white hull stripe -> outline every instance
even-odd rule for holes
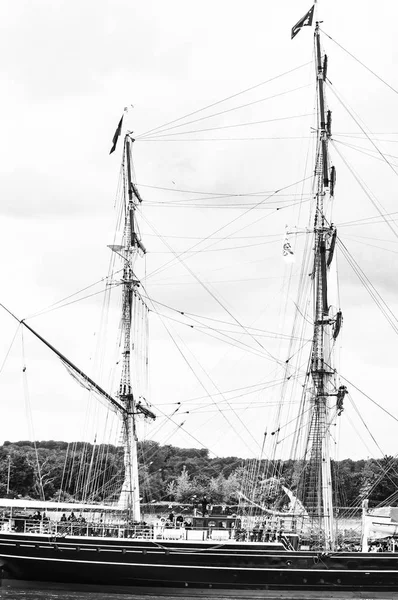
[[[398,570],[382,570],[378,569],[373,571],[368,569],[361,570],[357,569],[336,569],[286,568],[282,569],[277,567],[272,568],[264,567],[236,567],[200,565],[195,566],[183,565],[144,563],[107,562],[101,561],[77,560],[26,556],[14,555],[0,555],[3,559],[11,558],[27,560],[72,563],[96,565],[121,566],[128,567],[172,568],[181,569],[195,569],[245,571],[261,571],[294,572],[324,572],[337,574],[338,573],[348,573],[346,572],[369,574],[373,572],[374,574],[383,573],[398,574]]]
[[[231,556],[231,558],[260,558],[264,560],[269,559],[276,559],[287,560],[309,558],[318,558],[317,554],[310,554],[305,552],[298,554],[291,551],[282,552],[279,554],[262,553],[263,554],[244,553],[238,554],[238,552],[230,553],[223,553],[205,552],[199,549],[196,551],[193,549],[186,551],[177,548],[167,547],[156,550],[147,548],[119,546],[100,546],[100,552],[116,552],[120,553],[124,550],[126,554],[135,553],[142,554],[144,550],[148,554],[157,555],[167,553],[174,556],[204,556],[213,558],[226,557]],[[378,553],[352,553],[348,554],[334,553],[327,557],[331,560],[340,559],[343,557],[348,560],[365,560],[371,557],[371,561],[392,560],[398,565],[398,554]],[[40,545],[40,549],[54,550],[54,545],[58,546],[61,550],[74,550],[79,546],[81,551],[97,551],[98,546],[92,547],[86,547],[77,543],[54,542],[47,546]],[[0,546],[16,547],[17,545],[21,548],[35,548],[40,543],[32,544],[20,542],[16,543],[10,543],[0,542]],[[8,556],[0,554],[0,556]]]

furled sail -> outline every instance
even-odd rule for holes
[[[336,170],[334,166],[332,166],[330,172],[330,196],[333,197],[334,197],[334,193],[336,180]]]
[[[327,261],[327,266],[329,267],[333,259],[337,238],[337,230],[335,229],[334,228],[333,233],[330,242],[328,250],[329,250],[329,253]]]
[[[341,329],[343,319],[342,312],[343,311],[339,310],[336,315],[333,332],[333,339],[336,340],[338,336]]]

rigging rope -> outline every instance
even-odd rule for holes
[[[270,360],[274,360],[275,362],[280,363],[280,361],[273,356],[261,343],[252,333],[248,332],[246,328],[221,301],[211,289],[203,282],[181,258],[182,254],[177,254],[173,252],[175,255],[175,257],[201,286],[238,325],[248,333],[250,337],[254,340],[256,344],[260,346],[265,353],[269,356]],[[172,250],[170,245],[164,240],[162,240],[165,244],[168,247]],[[156,233],[156,229],[152,226],[151,227]],[[196,247],[199,244],[195,244]]]
[[[391,224],[393,222],[395,225],[394,221],[389,220],[385,218],[386,214],[385,210],[379,200],[366,189],[365,185],[354,170],[349,164],[344,156],[332,141],[333,146],[340,157],[355,179],[364,192],[371,202],[387,226],[396,238],[398,237],[398,233]],[[375,218],[373,217],[367,217],[370,218]]]
[[[384,84],[395,93],[398,94],[398,91],[394,88],[380,76],[367,66],[339,43],[323,30],[321,29],[322,33],[325,35],[339,47],[356,61]]]
[[[153,140],[162,137],[171,137],[195,133],[199,133],[211,131],[221,130],[234,128],[261,124],[288,120],[306,117],[313,116],[313,112],[303,114],[264,120],[221,126],[201,129],[195,130],[191,130],[184,132],[168,133],[162,134],[162,133],[154,135],[150,138]]]
[[[175,263],[180,257],[196,248],[202,243],[212,238],[221,231],[225,229],[232,224],[243,217],[256,207],[251,207],[222,226],[218,228],[208,235],[203,238],[195,244],[191,246],[186,250],[176,255],[175,258],[169,261],[160,267],[148,274],[148,278],[156,274]],[[311,177],[306,178],[287,185],[271,193],[265,198],[259,202],[256,206],[258,206],[273,196],[310,178]],[[256,223],[266,217],[261,217],[261,218],[242,228],[233,232],[224,238],[225,239]],[[165,244],[170,249],[171,249],[164,239],[146,219],[147,223],[156,234]],[[269,217],[277,211],[276,209],[275,211],[265,216]],[[209,247],[216,242],[213,242]]]
[[[340,374],[340,377],[346,381],[349,385],[353,387],[365,397],[369,400],[384,412],[397,422],[398,422],[398,417],[395,416],[382,406],[373,399],[362,390],[356,386],[353,382],[349,381],[347,378]]]
[[[0,368],[0,374],[1,374],[4,368],[8,358],[11,351],[20,327],[20,322],[17,326],[16,330],[4,358]]]
[[[334,140],[335,145],[337,143],[357,151],[376,160],[383,161],[384,163],[384,159],[378,156],[375,156],[376,152],[376,151],[368,149],[339,140]],[[398,156],[385,153],[384,154],[385,156],[391,158],[398,159]],[[397,164],[393,163],[391,163],[395,166],[398,166]]]
[[[33,439],[33,443],[35,454],[35,459],[37,472],[36,481],[39,495],[43,501],[46,499],[43,485],[43,481],[41,469],[34,428],[33,418],[30,400],[29,386],[28,384],[24,337],[24,329],[21,328],[22,359],[23,384],[25,403],[25,408],[28,421],[28,426],[31,436]]]
[[[143,138],[136,141],[143,142],[178,142],[182,143],[189,142],[214,142],[237,141],[254,141],[275,140],[279,140],[294,139],[301,140],[307,138],[311,138],[314,136],[269,136],[265,137],[264,136],[260,137],[250,137],[230,138],[190,138],[176,139],[151,138]]]
[[[179,345],[172,334],[170,330],[167,326],[163,321],[162,315],[158,313],[155,307],[154,308],[155,313],[159,315],[166,330],[171,339],[185,362],[191,371],[198,382],[204,390],[209,398],[218,409],[218,404],[214,400],[211,393],[208,390],[198,375],[181,349]],[[214,387],[218,393],[222,395],[222,393],[217,386],[208,373],[204,369],[200,364],[199,365]],[[234,411],[235,415],[252,438],[255,443],[257,443],[253,436],[246,426],[240,418]],[[223,416],[226,420],[228,424],[239,437],[239,434],[234,426],[221,411],[219,411]],[[250,450],[244,439],[243,441],[249,450]],[[227,403],[229,402],[224,398]]]
[[[156,127],[146,131],[138,135],[141,137],[167,126],[199,113],[229,100],[251,91],[298,70],[309,65],[313,61],[310,61],[292,69],[254,85],[247,88],[201,108],[186,114],[180,117]]]
[[[335,88],[331,86],[329,87],[337,99],[347,112],[353,120],[361,130],[362,132],[380,155],[384,161],[391,169],[395,175],[398,175],[398,171],[394,167],[390,161],[386,158],[386,156],[379,148],[375,143],[370,136],[365,130],[358,120],[353,114],[353,113],[343,101],[338,94]]]
[[[213,114],[189,121],[163,129],[161,129],[158,133],[162,134],[168,131],[201,121],[228,113],[242,108],[246,108],[274,98],[282,96],[302,89],[308,88],[312,84],[309,84],[279,93],[268,97],[253,101],[249,103],[221,111]],[[144,139],[145,136],[141,137],[138,139]]]
[[[398,333],[398,319],[389,307],[380,294],[370,281],[353,257],[339,237],[337,239],[337,243],[341,247],[342,253],[362,284],[393,329],[395,333]]]

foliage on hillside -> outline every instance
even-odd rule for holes
[[[123,448],[110,445],[92,445],[81,442],[69,443],[51,440],[38,442],[22,441],[14,443],[6,442],[0,448],[0,497],[5,497],[8,489],[10,497],[24,497],[48,499],[103,501],[115,499],[121,487],[123,476]],[[193,497],[199,499],[205,494],[215,503],[236,503],[239,499],[242,488],[258,490],[251,497],[256,501],[273,503],[275,494],[274,476],[294,490],[297,465],[294,461],[274,462],[262,461],[261,465],[235,457],[210,458],[207,449],[185,449],[150,441],[140,443],[139,451],[140,463],[139,467],[141,488],[144,502],[165,501],[192,502]],[[396,492],[398,485],[398,460],[391,457],[386,457],[380,461],[371,459],[355,461],[348,459],[333,463],[333,476],[335,483],[337,506],[359,506],[361,498],[368,497],[373,505],[387,499]],[[263,480],[267,473],[270,478],[268,482]]]

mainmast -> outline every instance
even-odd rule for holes
[[[132,179],[131,145],[133,141],[127,133],[124,142],[123,179],[124,201],[124,228],[122,246],[111,247],[124,259],[122,285],[123,289],[122,302],[122,348],[122,368],[119,392],[119,400],[126,410],[122,416],[123,422],[123,435],[125,476],[119,500],[119,506],[127,511],[131,520],[140,522],[140,499],[138,474],[136,416],[138,412],[153,418],[153,414],[138,401],[133,390],[132,371],[131,357],[134,346],[132,335],[133,307],[138,295],[137,290],[140,284],[134,272],[134,264],[139,251],[145,253],[145,249],[138,235],[135,217],[135,212],[138,205],[142,200]]]
[[[335,371],[332,365],[331,350],[335,330],[336,318],[331,316],[328,298],[328,269],[332,259],[336,233],[330,219],[331,202],[334,192],[335,169],[329,165],[328,143],[331,136],[331,112],[325,109],[324,85],[327,77],[327,56],[321,54],[319,23],[315,25],[315,43],[318,101],[318,147],[315,171],[316,183],[316,209],[314,221],[314,232],[315,236],[313,277],[314,285],[314,322],[312,351],[310,371],[312,380],[309,436],[307,446],[307,456],[309,463],[307,470],[307,488],[305,500],[308,513],[314,525],[318,525],[320,540],[327,549],[334,549],[335,538],[330,451],[331,397],[337,395],[334,381]]]

